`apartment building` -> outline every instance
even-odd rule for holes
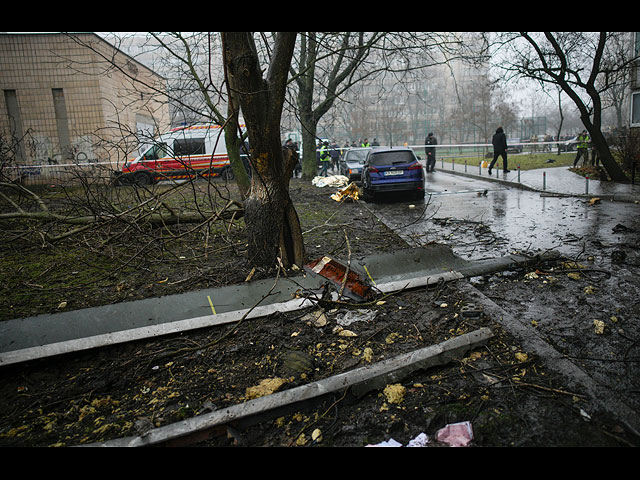
[[[636,60],[632,73],[632,77],[630,91],[630,127],[640,129],[640,60]],[[632,42],[633,54],[637,59],[640,55],[640,32],[632,32]]]
[[[0,161],[4,164],[38,166],[73,162],[120,163],[139,149],[141,141],[169,128],[170,123],[164,78],[93,33],[44,33],[10,34],[2,33],[0,37],[0,135]]]

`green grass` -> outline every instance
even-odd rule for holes
[[[510,154],[508,157],[508,162],[511,169],[517,168],[519,164],[521,170],[530,170],[543,168],[572,166],[576,155],[575,152],[558,154],[554,152],[545,152],[543,153]],[[549,162],[549,160],[554,160],[553,162]],[[500,156],[498,161],[501,161]]]
[[[508,153],[508,160],[509,170],[515,170],[519,164],[521,171],[544,168],[563,167],[572,166],[576,155],[576,152],[563,153],[559,155],[555,152],[543,152],[541,153],[530,153],[518,154]],[[477,166],[480,161],[490,163],[493,157],[479,159],[477,155],[468,157],[456,157],[455,160],[456,165],[464,164],[465,160],[468,162],[468,166],[472,165]],[[498,156],[497,164],[502,165],[502,158]],[[450,162],[452,158],[443,157],[445,162]],[[548,160],[554,160],[551,162]]]

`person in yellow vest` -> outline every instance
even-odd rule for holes
[[[371,146],[369,142],[368,143],[368,138],[365,138],[361,144],[361,147],[369,147]]]
[[[584,130],[577,136],[577,154],[574,161],[573,166],[575,168],[580,158],[584,156],[583,165],[586,165],[588,161],[588,149],[590,141],[589,135],[588,135],[586,130]]]
[[[324,142],[320,149],[320,153],[319,158],[321,162],[321,169],[320,176],[328,177],[328,167],[332,160],[329,151],[329,147],[328,142]]]

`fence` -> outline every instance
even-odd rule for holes
[[[112,182],[115,174],[119,169],[117,164],[110,162],[88,161],[76,161],[72,163],[54,163],[26,165],[8,165],[0,166],[0,180],[16,182],[26,186],[38,186],[59,185],[69,186],[85,184],[104,184]],[[492,144],[445,144],[443,145],[428,145],[436,148],[438,160],[446,159],[454,162],[458,159],[485,159],[491,156]],[[567,148],[567,142],[555,142],[515,143],[509,145],[510,150],[535,153],[536,152],[555,150],[560,143],[563,149]],[[409,146],[418,156],[423,158],[425,145],[414,145]],[[343,153],[351,148],[339,148]]]
[[[5,181],[19,183],[25,186],[33,186],[62,185],[69,186],[85,184],[107,183],[112,182],[117,165],[108,162],[80,162],[76,163],[20,165],[4,165],[0,167],[0,180]]]

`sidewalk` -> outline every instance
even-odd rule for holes
[[[438,160],[436,164],[436,172],[450,173],[499,183],[507,186],[552,194],[574,196],[597,197],[614,201],[640,203],[640,185],[622,184],[611,182],[602,182],[598,180],[587,179],[569,171],[568,167],[552,167],[518,172],[517,167],[505,175],[500,168],[495,168],[490,177],[488,173],[488,168],[482,168],[477,165],[454,163]]]

